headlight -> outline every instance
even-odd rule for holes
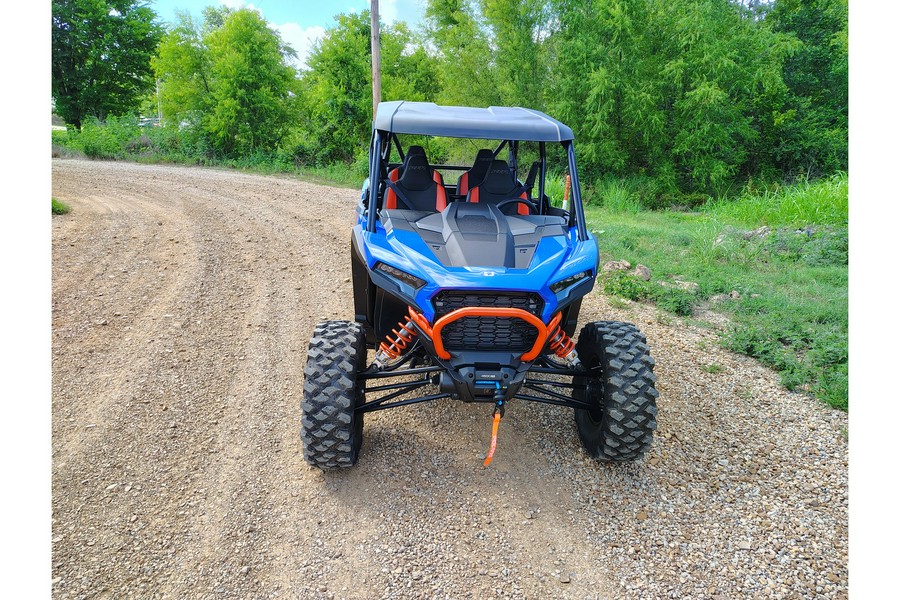
[[[586,278],[590,277],[592,272],[589,269],[558,281],[550,285],[550,289],[556,294]]]
[[[407,285],[414,289],[418,289],[422,287],[426,284],[426,281],[422,279],[382,262],[377,262],[374,269],[383,273],[390,277]]]

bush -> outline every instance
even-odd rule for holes
[[[650,299],[653,294],[651,288],[651,284],[642,280],[623,271],[613,271],[601,276],[601,280],[604,292],[609,295],[616,296],[636,301]]]
[[[82,151],[90,158],[120,158],[124,156],[127,144],[131,140],[140,136],[141,130],[135,117],[127,116],[123,117],[109,117],[104,123],[92,118],[85,121],[78,137]]]
[[[70,207],[63,202],[59,201],[55,198],[52,198],[52,214],[57,215],[65,214],[70,211]]]
[[[680,316],[691,316],[693,313],[693,307],[696,297],[693,293],[677,288],[656,286],[652,294],[652,298],[658,307]]]

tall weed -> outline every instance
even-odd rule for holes
[[[721,199],[707,205],[703,210],[708,214],[749,226],[791,227],[802,228],[812,224],[821,225],[846,225],[848,220],[848,175],[842,172],[825,179],[810,182],[804,179],[791,186],[768,188],[760,191],[748,185],[740,196],[735,200]]]
[[[638,198],[625,183],[615,180],[605,180],[600,182],[595,193],[600,199],[604,208],[613,214],[634,214],[640,212],[643,208]]]

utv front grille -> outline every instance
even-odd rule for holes
[[[467,316],[448,324],[441,333],[444,346],[449,351],[474,350],[482,351],[499,350],[523,352],[532,348],[537,338],[538,332],[535,327],[520,318],[508,317]],[[537,293],[507,293],[456,291],[441,291],[433,298],[436,320],[458,309],[466,307],[517,308],[539,317],[543,309],[543,301]]]

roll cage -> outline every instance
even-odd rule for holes
[[[492,140],[502,140],[492,153],[496,159],[505,147],[508,152],[507,163],[517,179],[519,171],[518,160],[520,142],[537,142],[539,155],[539,169],[536,182],[538,214],[546,214],[550,204],[545,193],[547,169],[547,143],[560,143],[566,155],[572,195],[568,219],[568,227],[575,227],[579,241],[586,241],[588,237],[573,141],[574,135],[569,127],[541,112],[517,107],[498,107],[480,108],[441,106],[431,103],[397,101],[381,103],[374,120],[370,146],[369,185],[362,197],[366,230],[374,233],[387,186],[388,170],[400,164],[389,162],[390,153],[394,147],[402,161],[406,155],[397,134]],[[441,170],[465,172],[470,166],[440,165]],[[464,196],[451,195],[451,200],[465,200]]]

